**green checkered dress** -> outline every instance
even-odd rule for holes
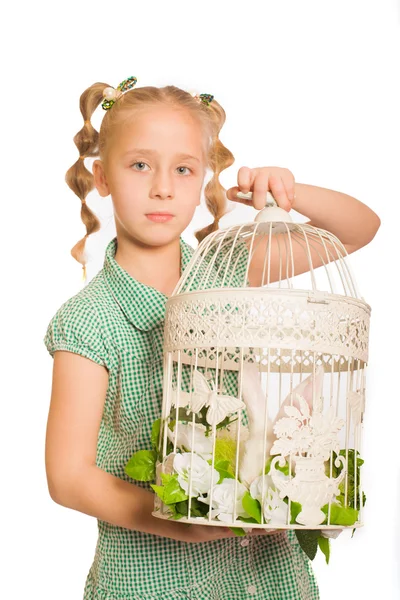
[[[106,472],[151,490],[149,483],[132,481],[123,469],[134,451],[151,448],[151,425],[161,415],[163,355],[163,334],[166,296],[154,288],[137,281],[115,261],[117,237],[108,243],[103,267],[86,286],[62,305],[50,321],[44,340],[46,346],[52,357],[56,350],[66,350],[84,356],[109,369],[109,383],[98,438],[96,464]],[[268,600],[318,600],[319,594],[310,561],[300,547],[294,534],[238,537],[193,544],[118,527],[98,519],[98,538],[94,559],[87,576],[83,600],[172,600],[181,599],[204,600],[236,600],[248,598]],[[195,250],[180,237],[182,273]],[[242,285],[243,270],[237,269],[237,285]]]

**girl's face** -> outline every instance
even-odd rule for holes
[[[200,202],[200,195],[206,168],[204,160],[205,143],[204,132],[198,122],[187,111],[159,105],[142,109],[135,113],[134,119],[121,123],[108,142],[107,156],[104,161],[96,160],[93,165],[94,184],[102,197],[111,194],[113,203],[117,235],[140,245],[154,246],[167,244],[177,238],[185,228],[189,225],[196,207]],[[173,217],[164,221],[151,220],[150,215],[158,212],[170,213]]]

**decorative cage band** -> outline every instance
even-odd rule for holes
[[[105,110],[109,110],[113,105],[118,98],[123,95],[124,92],[128,91],[135,86],[137,82],[137,77],[131,76],[121,82],[116,88],[110,87],[105,88],[103,92],[103,96],[105,99],[102,104],[102,108]]]

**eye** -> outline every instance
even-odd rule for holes
[[[188,169],[190,172],[191,170],[189,167],[181,166],[182,167],[178,167],[178,169]]]
[[[148,164],[141,161],[139,161],[134,163],[133,163],[132,167],[134,167],[136,165],[144,165]],[[144,170],[142,169],[137,169],[140,170]]]

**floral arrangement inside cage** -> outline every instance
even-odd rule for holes
[[[319,546],[329,561],[329,539],[344,529],[361,527],[365,499],[361,479],[361,446],[370,308],[359,296],[343,245],[332,233],[304,224],[293,223],[289,214],[274,205],[261,210],[255,221],[211,233],[199,245],[167,304],[164,343],[164,382],[162,415],[153,425],[152,448],[137,451],[126,466],[125,471],[133,480],[154,481],[155,501],[154,515],[161,518],[179,519],[185,522],[229,526],[240,536],[247,528],[294,529],[301,545],[310,558],[314,558]],[[249,264],[261,257],[265,260],[260,285],[252,286],[248,280]],[[294,244],[303,247],[309,268],[301,274],[294,263]],[[279,276],[271,279],[271,264],[278,265]]]

